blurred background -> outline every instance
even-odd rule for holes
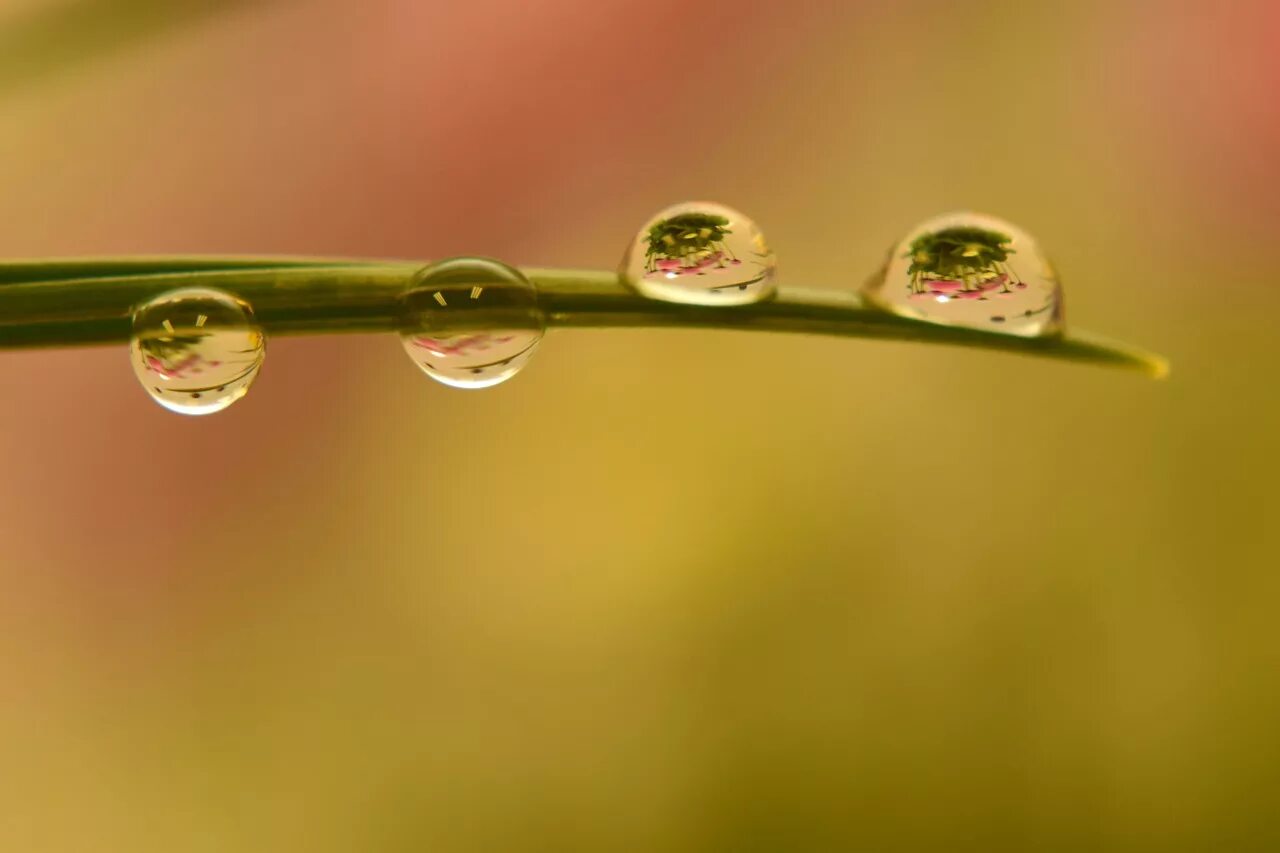
[[[0,358],[0,849],[17,851],[1264,850],[1280,847],[1280,631],[1276,347],[1280,290],[1268,289],[1280,224],[1280,5],[1271,2],[869,3],[307,0],[249,2],[4,0],[0,25],[0,249],[8,257],[195,252],[340,254],[432,258],[476,252],[519,264],[610,268],[648,215],[683,198],[717,199],[755,217],[779,255],[783,285],[856,287],[914,223],[965,207],[1005,217],[1037,235],[1064,275],[1069,323],[1169,355],[1168,382],[1081,365],[922,345],[701,331],[552,332],[525,373],[497,389],[463,393],[423,378],[390,336],[275,340],[253,393],[222,416],[187,420],[160,409],[137,387],[124,348],[6,353]]]

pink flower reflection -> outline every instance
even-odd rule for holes
[[[190,374],[202,372],[203,366],[216,367],[221,366],[221,361],[207,361],[197,353],[191,353],[183,359],[173,364],[167,364],[157,356],[147,354],[144,358],[148,370],[166,379],[178,379],[185,378]]]
[[[441,357],[454,357],[465,356],[486,350],[493,346],[508,343],[514,339],[514,335],[495,335],[491,333],[478,333],[471,335],[441,339],[418,336],[413,338],[413,345],[426,350],[433,355]]]
[[[994,290],[1006,284],[1009,279],[1008,275],[1002,273],[991,279],[978,282],[978,289],[984,292]]]
[[[682,257],[670,258],[659,258],[653,262],[655,272],[665,277],[696,275],[704,274],[713,269],[721,269],[731,265],[741,264],[741,260],[734,258],[729,258],[724,251],[716,251],[697,256],[686,255]]]

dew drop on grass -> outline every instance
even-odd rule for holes
[[[424,268],[415,277],[401,299],[401,340],[407,354],[428,376],[444,384],[460,388],[483,388],[496,385],[514,376],[526,365],[545,333],[546,319],[538,303],[536,288],[518,270],[495,260],[463,257],[441,261]]]
[[[253,320],[250,306],[228,293],[211,288],[195,287],[167,291],[134,308],[130,352],[135,374],[148,394],[158,403],[171,411],[191,415],[203,415],[221,411],[245,395],[261,369],[265,356],[265,337]]]
[[[864,292],[869,301],[897,314],[946,325],[979,329],[1025,337],[1049,337],[1063,331],[1063,293],[1054,271],[1034,239],[1014,225],[991,216],[964,212],[935,217],[917,227],[893,249],[883,271],[869,282]]]
[[[643,226],[629,245],[621,265],[622,278],[636,291],[652,299],[689,304],[727,306],[755,303],[771,297],[775,292],[776,258],[756,224],[741,213],[731,208],[711,202],[686,202],[662,210]]]

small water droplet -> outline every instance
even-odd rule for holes
[[[401,340],[407,354],[428,376],[446,385],[462,388],[488,388],[512,377],[524,367],[544,335],[547,320],[538,304],[536,288],[520,271],[495,260],[479,258],[454,258],[430,265],[419,272],[401,299]]]
[[[253,321],[250,306],[224,291],[193,286],[163,293],[134,308],[130,349],[134,372],[149,395],[163,407],[182,414],[203,415],[221,411],[245,395],[260,370],[265,357],[265,339],[261,330]]]
[[[1034,239],[1014,225],[997,218],[974,213],[952,213],[924,222],[894,248],[881,275],[873,278],[864,289],[868,300],[892,312],[941,324],[998,331],[1024,337],[1042,337],[1060,334],[1063,328],[1062,291],[1056,275]]]
[[[755,303],[771,297],[775,292],[776,259],[756,224],[741,213],[731,208],[711,202],[687,202],[667,208],[649,220],[633,239],[623,259],[621,273],[625,281],[642,295],[658,300],[690,304],[725,306]]]

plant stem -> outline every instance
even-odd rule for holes
[[[189,285],[221,288],[247,301],[268,335],[396,331],[399,297],[422,263],[323,259],[181,257],[0,263],[0,349],[122,343],[130,338],[132,307],[168,290]],[[1053,338],[1030,338],[938,325],[884,312],[846,291],[783,289],[776,299],[750,305],[720,308],[660,302],[637,295],[611,272],[527,269],[523,271],[536,286],[550,327],[575,328],[670,327],[786,332],[961,345],[1135,369],[1157,378],[1168,370],[1161,357],[1079,332]]]

